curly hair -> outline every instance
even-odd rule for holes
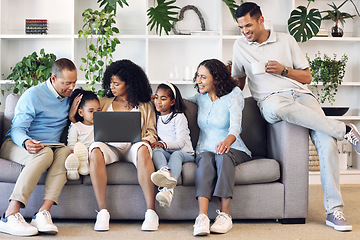
[[[214,80],[214,86],[216,93],[216,97],[221,97],[231,92],[232,90],[236,85],[235,81],[232,79],[229,71],[225,64],[219,60],[215,59],[207,59],[200,63],[198,67],[197,66],[197,71],[202,66],[206,67],[208,69]],[[198,92],[199,92],[199,88],[197,83],[195,87]],[[197,72],[193,80],[195,83],[196,83],[196,82]]]
[[[71,106],[76,96],[77,96],[80,94],[82,94],[83,95],[80,102],[77,110],[75,115],[75,120],[78,121],[82,122],[84,121],[83,117],[80,116],[78,112],[78,108],[79,109],[83,108],[87,101],[95,100],[99,101],[98,97],[97,96],[94,92],[82,89],[83,88],[81,88],[74,89],[69,98],[70,100],[70,106]]]
[[[104,72],[104,76],[102,86],[105,92],[105,97],[114,97],[111,91],[110,86],[111,80],[113,76],[117,76],[122,81],[126,83],[127,89],[127,101],[133,106],[138,106],[140,102],[149,102],[151,99],[152,90],[148,78],[142,68],[131,61],[126,59],[122,60],[119,60],[111,63]]]

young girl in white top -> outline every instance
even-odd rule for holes
[[[190,133],[187,119],[184,114],[184,104],[179,89],[174,85],[168,82],[166,82],[159,85],[156,92],[154,101],[158,117],[157,118],[157,133],[160,140],[152,144],[153,154],[153,160],[155,168],[159,170],[151,175],[152,182],[159,187],[159,192],[156,196],[156,199],[162,207],[170,207],[170,206],[174,192],[174,188],[181,173],[183,163],[194,161],[194,152],[190,138]]]
[[[70,97],[70,102],[73,102],[75,97],[81,93],[82,97],[78,107],[75,117],[76,122],[71,124],[69,128],[68,135],[68,146],[73,153],[69,155],[65,162],[65,166],[67,170],[67,175],[68,179],[73,180],[79,179],[79,172],[81,175],[85,175],[89,174],[88,149],[90,145],[94,142],[93,123],[93,112],[100,111],[100,105],[99,100],[94,92],[85,90],[81,89],[75,89]]]

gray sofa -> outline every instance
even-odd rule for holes
[[[261,116],[255,101],[251,98],[246,98],[244,111],[241,137],[253,154],[254,160],[238,165],[236,169],[236,180],[233,200],[231,206],[231,214],[234,219],[277,219],[285,223],[304,223],[307,216],[308,202],[308,130],[285,122],[280,122],[272,125],[267,123]],[[107,166],[108,178],[107,200],[112,219],[143,219],[146,207],[141,188],[138,184],[135,167],[129,163],[121,161]],[[95,219],[97,206],[89,176],[84,176],[78,181],[68,181],[61,194],[58,205],[54,206],[51,211],[53,218],[66,218]],[[183,167],[182,175],[176,188],[171,208],[156,207],[161,220],[190,219],[195,219],[198,213],[198,206],[195,197],[195,163],[185,163]],[[5,211],[11,193],[22,166],[4,159],[0,159],[0,190],[0,212]],[[45,172],[33,193],[26,208],[21,211],[25,217],[31,217],[41,205],[44,189]],[[1,113],[0,126],[1,140],[10,126],[15,105],[19,96],[12,94],[7,97],[4,113]],[[193,103],[186,102],[187,109],[186,113],[189,123],[193,145],[195,146],[199,131],[196,121],[197,108]],[[209,211],[210,219],[216,216],[215,210],[219,208],[219,202],[216,198],[210,202]]]

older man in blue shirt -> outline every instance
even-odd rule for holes
[[[69,101],[69,97],[76,84],[77,78],[77,71],[73,62],[67,59],[63,58],[56,61],[53,65],[51,78],[45,82],[29,89],[21,96],[16,106],[12,126],[5,136],[6,140],[1,147],[0,154],[1,157],[21,164],[25,166],[18,178],[11,196],[9,205],[0,222],[0,232],[22,236],[36,235],[39,231],[52,234],[56,234],[58,231],[57,227],[53,224],[49,211],[53,204],[57,204],[58,198],[62,189],[66,182],[66,170],[64,166],[65,159],[70,153],[69,147],[52,148],[43,146],[42,142],[47,141],[54,141],[59,142],[62,133],[68,123]],[[37,184],[41,176],[47,170],[45,183],[44,201],[38,212],[34,216],[30,224],[26,223],[20,212],[20,208],[26,206],[30,196]]]

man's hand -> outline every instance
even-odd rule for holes
[[[26,140],[24,144],[27,151],[31,154],[35,154],[39,152],[43,147],[44,149],[44,145],[40,143],[42,142],[34,139],[29,139],[27,140]]]
[[[81,101],[83,94],[80,94],[75,97],[73,102],[69,111],[69,120],[74,123],[76,122],[75,117],[76,114],[78,110],[79,105]]]
[[[273,60],[269,60],[267,64],[266,65],[266,71],[267,73],[271,73],[280,75],[282,71],[283,71],[285,67],[278,62]]]
[[[286,77],[294,80],[303,84],[310,84],[312,80],[312,76],[309,68],[303,69],[292,69],[291,67],[287,66],[288,73]],[[266,72],[280,75],[285,68],[285,66],[276,61],[269,61],[266,65]]]

